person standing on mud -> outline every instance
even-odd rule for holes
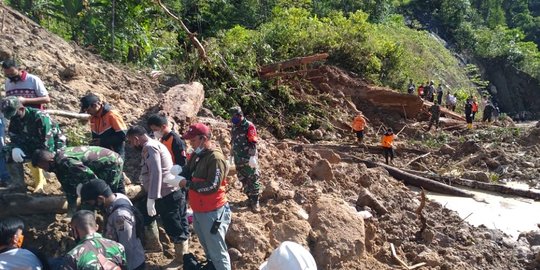
[[[473,121],[474,121],[476,113],[478,112],[479,106],[477,102],[476,97],[472,96],[474,97],[471,97],[472,113],[472,117]]]
[[[438,103],[434,103],[430,108],[430,113],[431,115],[430,120],[427,131],[430,131],[432,125],[435,125],[435,129],[438,130],[439,126],[440,114],[440,106]]]
[[[353,132],[357,133],[356,134],[357,140],[360,144],[363,142],[364,134],[364,130],[366,126],[367,126],[365,117],[364,116],[360,111],[359,113],[354,119],[351,125],[352,127]]]
[[[5,89],[6,97],[17,97],[22,105],[26,107],[34,108],[38,110],[44,110],[46,104],[51,102],[48,92],[45,87],[44,84],[40,78],[23,70],[20,69],[15,60],[10,59],[10,60],[3,61],[2,66],[4,75],[9,79],[5,81]],[[30,166],[31,175],[34,180],[34,192],[41,191],[46,181],[42,171],[38,168]],[[20,166],[11,163],[10,166],[14,165],[18,167],[11,170],[13,171],[20,171]],[[22,178],[18,175],[11,178]],[[16,181],[21,181],[20,179]]]
[[[122,158],[125,158],[125,143],[127,127],[121,115],[117,111],[112,109],[111,105],[100,100],[100,99],[97,95],[90,93],[80,99],[81,107],[81,113],[87,113],[91,115],[90,124],[92,135],[92,140],[90,144],[96,146],[100,146],[114,151],[119,154]]]
[[[419,85],[417,92],[418,90],[418,95],[420,98],[424,98],[424,90],[425,90],[423,82],[422,84],[421,82],[420,87]]]
[[[128,129],[127,134],[127,138],[131,146],[141,151],[142,159],[141,175],[140,176],[143,188],[147,195],[145,202],[147,206],[140,208],[145,220],[145,241],[147,245],[147,249],[154,251],[161,251],[162,249],[159,239],[159,233],[156,221],[158,214],[161,218],[163,226],[168,236],[174,244],[175,252],[175,259],[165,268],[170,269],[177,269],[183,262],[183,254],[188,252],[188,235],[185,234],[181,224],[181,218],[180,207],[182,198],[182,194],[177,185],[169,185],[165,180],[174,178],[170,171],[173,166],[172,158],[166,146],[148,136],[146,130],[140,126],[135,126]]]
[[[232,126],[231,134],[232,154],[234,158],[238,178],[242,183],[244,188],[244,192],[248,197],[246,202],[253,212],[260,212],[260,207],[259,202],[260,184],[259,180],[260,174],[258,166],[258,159],[257,142],[258,138],[256,129],[253,123],[252,123],[245,118],[240,107],[232,107],[229,111],[231,116]]]
[[[53,121],[49,115],[43,111],[34,108],[26,107],[22,104],[19,98],[11,96],[4,99],[0,105],[3,116],[10,120],[8,131],[12,142],[4,147],[3,151],[10,156],[12,161],[19,165],[11,171],[17,173],[17,175],[11,175],[12,180],[17,182],[13,184],[17,187],[24,187],[24,173],[22,163],[33,154],[36,149],[43,149],[54,152],[65,147],[66,139],[62,133],[57,123]],[[32,166],[32,174],[34,181],[34,192],[42,190],[45,183],[45,179],[41,169]]]
[[[409,82],[407,89],[407,93],[411,95],[415,94],[414,93],[414,91],[416,88],[415,84],[414,84],[412,79],[410,79]]]
[[[121,193],[125,193],[125,189],[121,180],[124,161],[118,154],[108,149],[96,146],[68,147],[56,152],[44,150],[36,150],[32,157],[32,164],[49,172],[54,172],[59,181],[66,196],[68,204],[68,216],[72,216],[75,212],[77,205],[77,190],[80,190],[83,184],[93,179],[104,179],[114,192]]]
[[[93,179],[81,187],[81,202],[82,202],[100,210],[106,217],[106,225],[104,235],[107,238],[122,244],[125,248],[128,266],[127,270],[141,270],[145,269],[145,255],[142,243],[142,237],[144,233],[144,226],[142,216],[126,195],[119,193],[113,193],[111,189],[106,182],[100,179]]]
[[[393,134],[393,130],[389,127],[386,132],[383,135],[381,141],[381,145],[383,149],[383,156],[384,154],[386,164],[393,164],[394,153],[393,142],[396,138],[397,136]]]
[[[442,84],[439,84],[437,88],[437,104],[440,105],[442,104],[443,93],[443,89]]]
[[[472,129],[473,118],[473,114],[472,107],[473,109],[472,101],[471,99],[467,99],[465,106],[465,116],[467,124],[467,129]]]
[[[171,179],[165,179],[166,183],[183,188],[187,188],[189,192],[188,198],[190,205],[193,210],[193,225],[196,233],[204,250],[206,257],[217,270],[231,270],[231,264],[226,242],[225,237],[230,224],[232,215],[226,195],[225,188],[226,183],[225,179],[228,173],[227,162],[221,150],[211,139],[212,134],[209,127],[201,123],[197,123],[190,126],[188,130],[183,136],[195,150],[192,156],[178,177]]]
[[[124,247],[120,244],[114,241],[104,238],[101,234],[97,233],[98,227],[94,213],[88,210],[80,210],[74,214],[70,224],[71,234],[75,239],[77,246],[66,254],[63,265],[62,270],[120,269],[127,269],[127,262]]]
[[[434,86],[434,82],[432,81],[430,81],[428,85],[424,88],[424,92],[426,96],[426,100],[433,102],[434,100],[434,93],[435,91]]]

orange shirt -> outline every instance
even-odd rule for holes
[[[352,123],[352,126],[353,130],[357,131],[361,131],[364,130],[366,122],[363,116],[359,115],[355,117]]]
[[[381,142],[381,146],[386,148],[390,148],[393,147],[393,142],[396,136],[393,134],[387,134],[385,133],[382,138]]]

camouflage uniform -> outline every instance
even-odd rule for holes
[[[21,149],[27,156],[31,156],[36,149],[43,149],[54,152],[65,147],[66,139],[62,133],[57,123],[53,121],[47,113],[37,109],[26,107],[23,119],[16,116],[11,118],[9,128],[8,130],[11,142],[10,144],[6,146],[11,154],[11,149],[16,147]]]
[[[244,188],[243,192],[249,196],[255,196],[259,195],[260,185],[259,179],[260,175],[258,168],[251,168],[248,163],[251,156],[257,156],[257,150],[256,145],[257,137],[256,128],[251,122],[244,118],[240,124],[233,126],[231,133],[232,150],[238,178],[242,183]]]
[[[66,255],[65,261],[62,270],[99,270],[103,269],[98,259],[98,254],[102,254],[106,258],[114,263],[123,269],[127,269],[127,262],[124,247],[119,243],[103,238],[98,232],[87,236],[79,242],[79,244]]]
[[[76,188],[79,183],[83,184],[92,179],[102,179],[110,186],[112,191],[116,193],[118,190],[122,190],[121,183],[123,166],[124,160],[115,152],[108,149],[96,146],[85,146],[81,147],[69,147],[57,152],[52,163],[48,170],[55,173],[65,193],[69,204],[75,202],[77,197]]]

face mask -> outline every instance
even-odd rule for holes
[[[202,146],[204,142],[204,139],[203,139],[198,147],[194,150],[195,154],[200,154],[204,149],[204,147]]]
[[[23,244],[24,239],[24,235],[22,234],[21,233],[18,237],[17,242],[16,244],[17,248],[21,248]]]
[[[20,75],[17,75],[13,76],[8,76],[8,79],[12,82],[14,83],[21,80],[21,76]]]
[[[241,122],[241,116],[233,116],[231,120],[234,125],[235,123],[235,125]]]
[[[158,140],[162,138],[163,137],[163,133],[160,131],[154,131],[153,134],[155,139]]]

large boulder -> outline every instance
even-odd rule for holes
[[[332,180],[334,177],[334,173],[333,175],[332,169],[328,160],[324,159],[322,159],[315,163],[315,164],[309,172],[308,175],[314,180],[323,180],[321,181]]]
[[[356,213],[352,207],[348,206],[345,201],[327,196],[322,196],[313,204],[308,221],[312,226],[312,231],[310,236],[313,244],[312,251],[318,266],[322,269],[331,269],[334,263],[338,262],[355,261],[364,257],[365,251],[365,239],[364,220]]]
[[[160,103],[159,108],[164,114],[174,119],[177,124],[184,125],[193,122],[202,106],[204,99],[204,92],[203,85],[198,82],[191,82],[193,83],[176,85],[163,94],[163,102]]]
[[[320,158],[326,159],[329,163],[334,164],[340,163],[341,161],[341,157],[333,151],[328,149],[316,149],[318,150],[314,150],[322,157]]]
[[[307,247],[307,241],[309,234],[311,230],[311,227],[308,221],[300,219],[293,219],[278,224],[274,224],[271,229],[270,236],[270,241],[273,246],[278,246],[281,242],[286,241],[292,241]]]

